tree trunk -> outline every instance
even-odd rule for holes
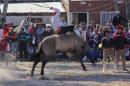
[[[8,1],[10,0],[4,0],[4,4],[2,17],[2,23],[4,24],[6,21],[6,17],[8,5]]]

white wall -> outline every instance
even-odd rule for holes
[[[15,26],[21,25],[20,24],[23,18],[24,19],[27,17],[25,16],[7,16],[6,19],[6,23],[12,22],[14,25]],[[50,25],[51,21],[51,16],[32,16],[30,17],[37,18],[42,18],[43,22],[45,23],[49,23]]]

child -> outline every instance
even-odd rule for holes
[[[114,51],[112,47],[113,41],[113,40],[110,36],[110,32],[108,28],[105,27],[104,30],[104,36],[101,42],[102,43],[103,53],[103,70],[101,71],[105,71],[106,69],[106,62],[108,61],[108,57],[111,57],[113,60],[114,56]]]

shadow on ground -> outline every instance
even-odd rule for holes
[[[130,80],[130,73],[129,75],[125,75],[118,73],[119,74],[114,75],[116,74],[98,74],[83,76],[65,76],[61,77],[47,78],[50,80],[40,80],[37,78],[31,78],[28,80],[20,80],[10,81],[6,81],[1,83],[2,86],[18,86],[16,85],[21,86],[43,86],[41,85],[48,86],[68,86],[66,85],[71,86],[86,86],[86,85],[79,82],[83,82],[87,82],[85,83],[90,82],[98,83],[102,84],[107,83],[107,84],[118,81],[118,82],[122,81],[120,82],[129,82]],[[87,86],[92,86],[88,84]],[[66,83],[67,82],[69,83]]]

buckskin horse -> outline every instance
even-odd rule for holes
[[[86,68],[82,61],[82,59],[84,55],[88,49],[89,48],[88,44],[87,44],[78,36],[73,32],[68,32],[70,33],[66,33],[66,35],[59,34],[55,34],[50,36],[45,37],[39,44],[38,47],[38,52],[35,56],[35,58],[33,66],[31,72],[31,76],[33,76],[36,65],[41,61],[42,61],[41,76],[42,74],[44,79],[44,71],[45,65],[48,63],[46,62],[53,61],[54,61],[56,57],[55,58],[56,54],[56,51],[60,51],[65,53],[70,52],[75,56],[76,59],[77,57],[84,71],[86,71]]]

